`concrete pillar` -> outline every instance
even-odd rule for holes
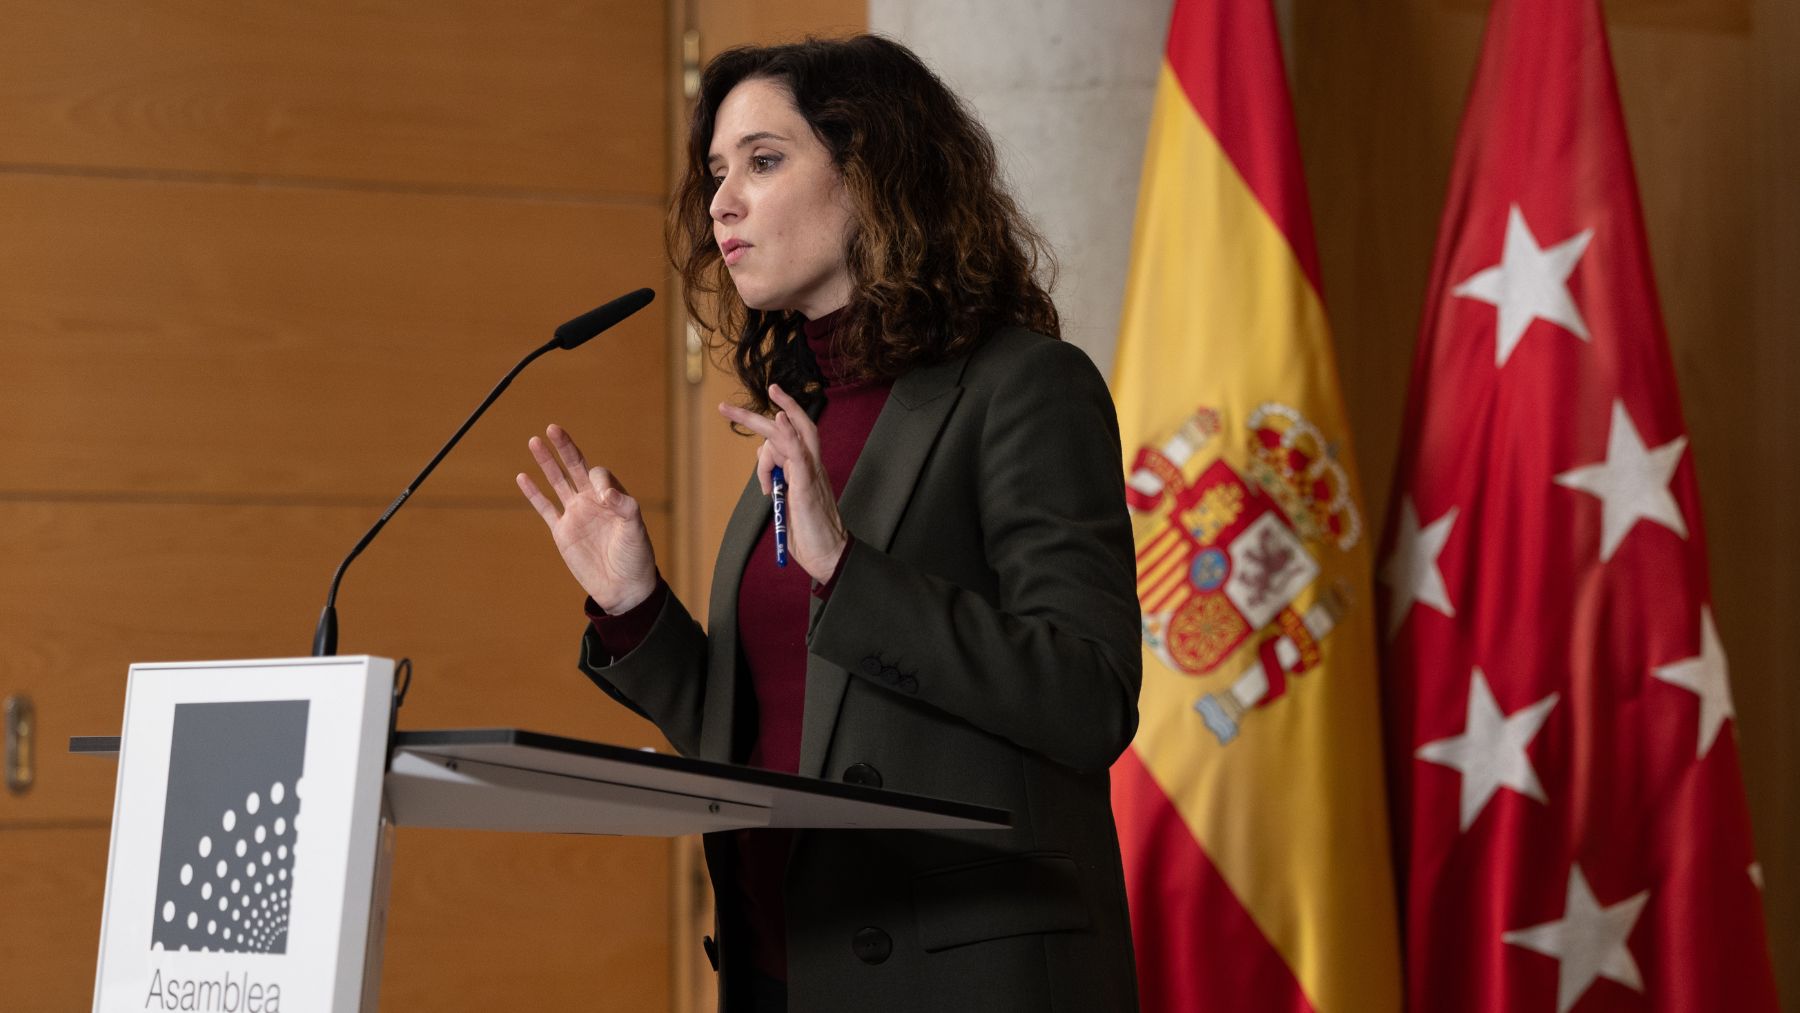
[[[869,30],[893,37],[916,51],[973,108],[994,136],[1011,188],[1055,250],[1061,268],[1054,293],[1064,321],[1064,337],[1084,348],[1108,374],[1113,356],[1150,107],[1172,0],[985,0],[979,4],[946,0],[869,0]]]

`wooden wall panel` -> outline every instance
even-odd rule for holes
[[[1753,128],[1741,185],[1754,217],[1750,248],[1733,254],[1752,281],[1753,328],[1731,352],[1746,359],[1738,395],[1756,406],[1749,431],[1732,435],[1758,451],[1731,480],[1738,489],[1726,502],[1710,497],[1709,531],[1716,547],[1722,529],[1733,543],[1729,559],[1715,555],[1715,582],[1737,589],[1737,639],[1726,642],[1734,653],[1733,677],[1744,734],[1740,737],[1758,836],[1759,855],[1767,872],[1770,931],[1786,1009],[1800,1011],[1800,681],[1794,678],[1800,651],[1800,627],[1786,618],[1800,608],[1800,526],[1794,507],[1800,500],[1800,426],[1796,426],[1794,406],[1800,390],[1800,256],[1800,130],[1800,62],[1792,57],[1800,41],[1800,5],[1788,0],[1756,0],[1748,61],[1756,68],[1756,84],[1749,97]]]
[[[111,819],[115,763],[66,753],[68,735],[118,734],[130,662],[305,655],[333,567],[373,517],[367,508],[238,505],[0,502],[0,629],[7,630],[7,650],[0,654],[0,686],[31,688],[40,728],[39,784],[23,796],[0,794],[0,827],[33,822]],[[628,745],[668,747],[653,727],[604,695],[576,670],[583,595],[562,566],[543,524],[522,500],[478,508],[407,508],[347,573],[339,601],[342,652],[413,658],[416,674],[398,725],[403,728],[509,726]],[[666,511],[650,515],[653,534],[667,538]]]
[[[35,980],[57,983],[48,1009],[81,1008],[91,991],[95,930],[14,919],[19,882],[79,881],[97,922],[115,764],[62,752],[69,734],[117,731],[129,661],[303,654],[336,561],[503,373],[565,319],[642,284],[665,288],[660,226],[667,185],[670,5],[627,0],[267,3],[0,3],[0,446],[0,694],[29,693],[39,704],[40,782],[28,795],[0,797],[0,911],[0,979],[28,956]],[[532,466],[522,444],[551,420],[573,429],[596,462],[615,466],[649,510],[653,532],[668,544],[671,488],[666,299],[590,346],[534,364],[348,575],[340,602],[343,651],[413,656],[418,669],[400,726],[512,725],[639,746],[661,743],[655,730],[599,693],[574,669],[581,597],[511,477]],[[667,844],[412,834],[403,838],[387,981],[392,1008],[569,1008],[600,968],[635,1010],[669,1005]],[[24,846],[54,828],[90,835],[89,849]]]
[[[1726,32],[1745,32],[1752,26],[1751,0],[1608,0],[1605,4],[1609,23],[1614,26],[1639,26]],[[1486,14],[1488,0],[1440,0],[1447,9]]]
[[[1785,618],[1800,609],[1800,523],[1795,519],[1792,402],[1800,392],[1800,359],[1794,351],[1800,263],[1800,208],[1792,183],[1800,164],[1792,123],[1800,104],[1800,78],[1789,55],[1800,42],[1800,10],[1784,0],[1610,0],[1605,7],[1657,277],[1702,492],[1718,622],[1731,662],[1738,736],[1762,866],[1771,946],[1787,1003],[1800,1004],[1800,779],[1796,778],[1800,696],[1791,678],[1800,635]],[[1295,8],[1295,97],[1317,223],[1325,284],[1372,516],[1385,515],[1413,347],[1457,129],[1478,51],[1486,0],[1409,0],[1385,5],[1302,4]]]
[[[34,176],[0,175],[0,216],[9,233],[0,246],[0,372],[9,390],[0,403],[0,491],[87,496],[117,491],[161,495],[393,498],[506,371],[565,320],[635,286],[661,286],[660,208],[651,206]],[[588,452],[614,465],[640,495],[658,503],[668,497],[663,421],[666,416],[664,300],[587,345],[534,362],[425,488],[431,497],[507,496],[523,439],[554,418],[589,440]]]
[[[747,44],[773,44],[797,41],[807,36],[834,37],[865,31],[869,28],[867,3],[860,0],[694,0],[697,22],[702,29],[702,46],[706,59],[731,46]]]
[[[109,830],[103,826],[58,826],[0,831],[0,922],[10,930],[0,932],[0,977],[4,982],[4,1008],[11,1013],[64,1013],[91,1008],[100,929]]]
[[[385,1009],[515,1009],[522,994],[538,1009],[651,1010],[668,1007],[668,842],[658,839],[508,834],[407,828],[398,837],[382,997]],[[109,828],[97,823],[8,829],[0,849],[0,892],[11,931],[0,933],[0,970],[6,977],[6,1009],[15,1013],[66,1013],[90,1005],[103,902]]]
[[[582,1010],[638,1013],[668,1008],[668,842],[662,839],[510,834],[416,829],[402,831],[397,842],[388,949],[385,956],[381,1002],[385,1010]]]
[[[1294,101],[1311,193],[1327,305],[1370,519],[1385,518],[1417,328],[1458,123],[1480,40],[1481,16],[1431,17],[1415,12],[1413,4],[1368,5],[1358,4],[1301,5],[1295,12]]]
[[[105,172],[138,171],[293,177],[347,181],[639,195],[659,202],[666,191],[661,85],[668,56],[663,5],[632,0],[466,0],[296,4],[253,0],[225,5],[179,0],[125,5],[87,2],[7,4],[0,67],[0,163]],[[658,101],[634,100],[649,88]]]

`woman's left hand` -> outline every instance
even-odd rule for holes
[[[768,496],[772,488],[772,469],[781,466],[787,485],[788,552],[815,581],[826,582],[834,573],[849,539],[839,514],[833,489],[822,461],[817,428],[805,411],[777,385],[770,385],[769,395],[779,411],[772,419],[723,402],[718,407],[723,417],[765,438],[758,452],[757,474],[762,491]]]

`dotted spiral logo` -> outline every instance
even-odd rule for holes
[[[280,954],[286,952],[304,784],[304,751],[309,704],[308,700],[176,705],[152,937],[152,950]]]

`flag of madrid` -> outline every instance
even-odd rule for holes
[[[1389,528],[1378,566],[1408,1007],[1422,1011],[1776,1010],[1776,1003],[1740,769],[1727,660],[1713,616],[1695,474],[1657,298],[1599,0],[1495,0],[1457,149],[1415,361]]]

